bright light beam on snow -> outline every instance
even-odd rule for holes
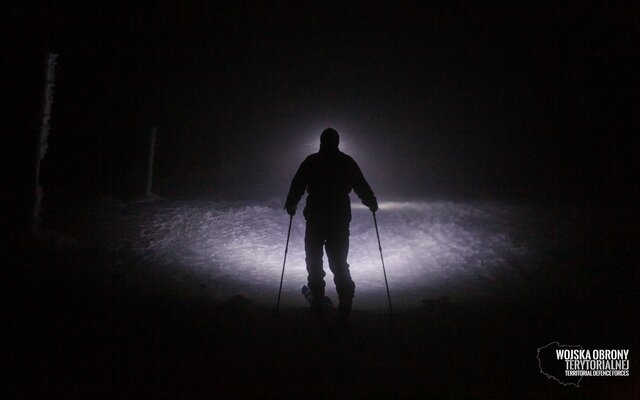
[[[434,202],[382,202],[377,217],[392,298],[400,307],[420,305],[421,299],[446,295],[453,299],[463,300],[505,275],[518,276],[510,265],[516,260],[520,265],[534,253],[526,238],[536,234],[528,233],[521,223],[525,208],[493,204],[438,201]],[[212,296],[224,298],[238,293],[257,300],[266,306],[275,301],[284,252],[288,218],[278,201],[271,204],[253,204],[189,202],[167,204],[147,216],[145,235],[140,236],[136,247],[148,257],[154,257],[154,264],[180,265],[188,269],[199,284],[212,286]],[[361,307],[384,307],[386,299],[382,270],[371,213],[354,199],[348,262],[356,285],[357,305]],[[302,203],[294,220],[283,289],[282,306],[305,304],[298,290],[306,281],[304,246],[303,242],[305,223],[302,214]],[[326,265],[326,256],[325,264],[328,294],[335,296],[331,272]]]

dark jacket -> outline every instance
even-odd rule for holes
[[[307,220],[313,219],[346,220],[351,221],[351,211],[349,193],[353,189],[366,207],[371,207],[375,204],[377,209],[377,203],[374,194],[365,179],[359,167],[353,158],[336,149],[328,151],[323,151],[310,155],[303,161],[293,179],[287,198],[286,205],[297,205],[306,189],[308,195],[304,215]]]

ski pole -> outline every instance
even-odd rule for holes
[[[280,283],[278,296],[276,308],[276,313],[279,309],[279,305],[280,303],[281,293],[282,287],[284,274],[287,255],[291,229],[293,216],[292,214],[290,217],[286,243],[283,263]]]
[[[392,305],[387,278],[385,266],[382,251],[379,233],[376,216],[375,212],[372,212],[375,228],[378,242],[381,259],[386,288],[389,306],[389,313],[392,314]]]

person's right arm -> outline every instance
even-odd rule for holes
[[[361,200],[364,205],[368,207],[371,211],[375,213],[378,209],[378,205],[377,200],[372,190],[367,182],[364,177],[362,172],[357,164],[354,160],[350,160],[352,161],[351,169],[352,181],[352,185],[355,192]]]

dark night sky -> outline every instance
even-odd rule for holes
[[[13,5],[2,27],[12,43],[5,56],[13,74],[4,91],[11,94],[9,133],[20,137],[16,160],[11,159],[9,186],[24,189],[12,194],[14,199],[28,199],[33,141],[38,130],[43,52],[48,48],[60,54],[50,142],[43,179],[52,202],[66,197],[131,196],[142,190],[148,127],[158,125],[157,190],[160,194],[195,193],[284,195],[296,167],[306,154],[316,150],[319,132],[329,124],[341,131],[345,151],[356,157],[373,187],[383,196],[437,194],[488,195],[621,201],[637,194],[638,148],[630,139],[638,130],[638,100],[639,14],[633,6],[564,3],[560,6],[523,7],[504,2],[502,7],[483,8],[458,2],[428,7],[418,3],[366,3],[355,5],[272,7],[263,4],[183,6],[162,5],[146,8],[65,9],[61,7]]]

